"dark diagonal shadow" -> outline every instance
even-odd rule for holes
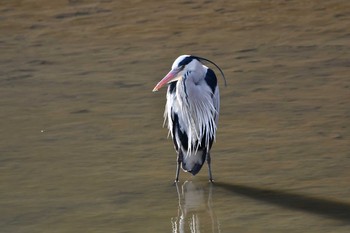
[[[216,182],[215,187],[221,188],[235,194],[237,194],[251,198],[257,200],[264,202],[273,204],[284,208],[297,210],[319,215],[350,223],[350,203],[309,196],[307,195],[292,193],[285,191],[248,186],[244,185],[224,183],[222,182]]]

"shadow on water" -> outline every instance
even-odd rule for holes
[[[268,189],[243,185],[218,182],[214,186],[227,190],[233,194],[237,194],[275,205],[282,207],[306,212],[323,216],[350,223],[350,203],[316,197],[300,194],[292,193],[280,190]]]
[[[205,185],[201,185],[191,181],[185,181],[182,185],[176,184],[176,188],[178,196],[178,211],[177,216],[171,219],[173,233],[188,232],[199,232],[203,229],[210,229],[214,232],[221,232],[219,222],[216,216],[213,207],[212,194],[213,184]]]

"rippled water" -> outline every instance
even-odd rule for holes
[[[0,2],[0,107],[1,126],[0,141],[0,232],[350,232],[350,166],[349,162],[350,82],[349,76],[350,46],[350,4],[346,1],[178,1],[173,2],[145,1],[29,1],[14,0]],[[168,71],[174,59],[181,54],[194,54],[209,58],[219,64],[228,79],[228,87],[221,86],[222,99],[218,137],[212,151],[214,184],[208,184],[206,167],[195,177],[181,172],[179,185],[173,185],[176,164],[172,141],[167,138],[167,130],[161,127],[166,89],[152,94],[153,87]]]

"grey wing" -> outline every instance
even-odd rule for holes
[[[219,88],[220,87],[216,86],[215,91],[213,97],[213,104],[216,110],[215,117],[214,115],[215,119],[215,122],[218,127],[218,121],[220,109],[220,97]]]
[[[208,69],[205,78],[205,80],[207,84],[211,89],[213,96],[212,94],[213,105],[216,111],[214,114],[215,121],[216,125],[218,124],[218,120],[220,108],[220,97],[219,88],[217,83],[217,79],[215,74],[214,71],[209,68]]]

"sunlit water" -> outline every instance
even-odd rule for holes
[[[204,2],[114,1],[7,1],[0,3],[0,119],[0,232],[350,232],[350,167],[349,163],[350,81],[349,76],[350,44],[350,4],[346,1],[250,1]],[[228,81],[226,89],[220,82],[222,100],[218,135],[212,151],[214,184],[208,182],[206,165],[196,177],[182,171],[178,185],[173,184],[176,165],[176,155],[166,130],[162,126],[162,116],[165,102],[165,89],[152,94],[153,87],[168,71],[174,59],[181,54],[196,54],[213,60],[222,68]]]

